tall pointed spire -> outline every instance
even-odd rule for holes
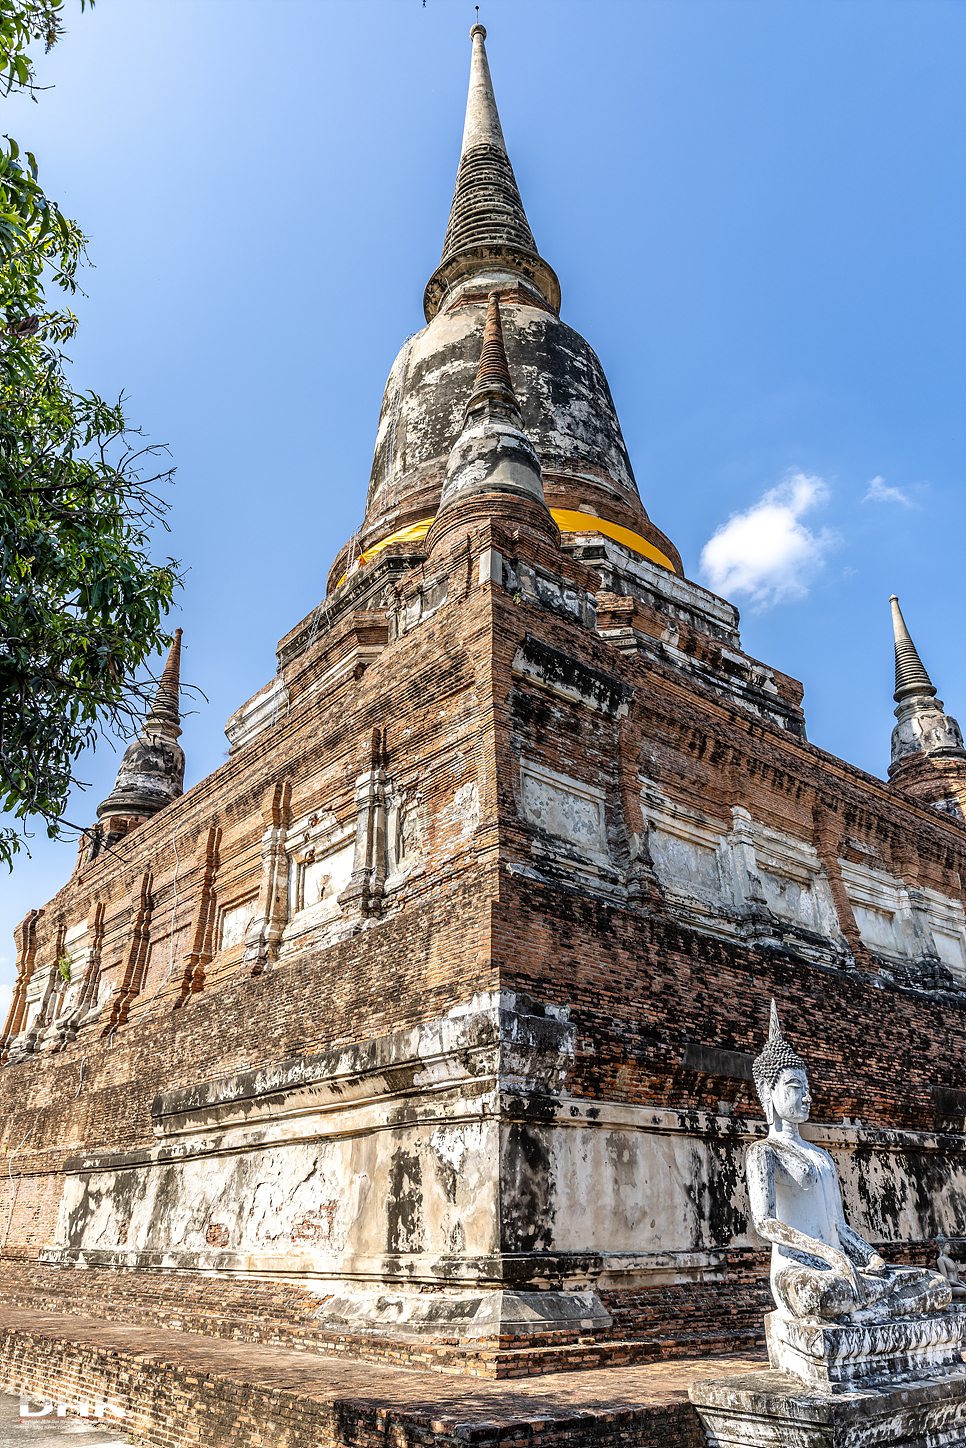
[[[895,645],[895,713],[897,721],[892,737],[889,777],[892,782],[934,808],[961,818],[966,817],[966,749],[957,720],[947,715],[906,627],[896,594],[890,597]]]
[[[180,660],[182,631],[179,627],[175,634],[152,704],[139,736],[126,748],[112,793],[98,806],[97,814],[99,821],[117,817],[133,822],[151,816],[183,792],[185,756],[177,741],[181,733],[179,700],[180,686]]]
[[[441,496],[440,511],[469,496],[487,493],[507,493],[526,496],[545,506],[541,466],[523,424],[508,365],[503,336],[498,293],[494,290],[489,296],[480,361],[474,387],[466,405],[462,430],[449,455]]]
[[[894,697],[897,703],[914,694],[935,696],[936,691],[921,661],[906,627],[896,594],[890,597],[895,645],[895,690]]]
[[[146,719],[146,725],[153,725],[163,732],[177,738],[181,735],[179,702],[180,684],[180,663],[182,628],[177,628],[156,693],[153,705]]]
[[[484,44],[486,30],[479,22],[471,28],[472,51],[470,79],[460,161],[440,266],[427,285],[424,305],[428,321],[432,319],[456,279],[485,271],[506,270],[533,284],[551,308],[559,309],[560,291],[556,275],[538,253],[508,155],[497,108]]]
[[[484,44],[485,28],[478,24],[471,29],[472,53],[470,80],[461,154],[454,195],[442,256],[443,262],[466,247],[485,245],[510,245],[536,255],[537,251],[507,152],[496,104]]]

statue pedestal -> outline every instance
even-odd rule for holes
[[[777,1311],[765,1318],[771,1368],[762,1372],[696,1383],[688,1392],[703,1424],[709,1448],[878,1448],[962,1448],[966,1443],[966,1368],[961,1351],[966,1333],[966,1310],[956,1310],[884,1322],[850,1322],[839,1325],[789,1318]]]
[[[932,1376],[963,1365],[962,1348],[966,1332],[966,1312],[953,1309],[946,1312],[863,1323],[854,1319],[840,1325],[813,1319],[795,1319],[777,1310],[765,1317],[766,1337],[771,1368],[790,1373],[818,1392],[840,1392],[867,1380],[891,1382],[906,1377]]]

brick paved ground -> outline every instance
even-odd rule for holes
[[[512,1440],[533,1445],[622,1443],[651,1448],[697,1448],[704,1440],[686,1392],[691,1381],[760,1369],[763,1357],[706,1358],[544,1375],[507,1382],[318,1356],[262,1345],[235,1343],[164,1329],[4,1308],[0,1310],[0,1380],[7,1391],[25,1389],[45,1396],[98,1394],[126,1408],[128,1425],[145,1442],[177,1448],[190,1444],[285,1445],[485,1443]]]

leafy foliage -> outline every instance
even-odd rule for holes
[[[68,308],[47,305],[45,283],[69,294],[77,290],[77,270],[84,260],[85,237],[42,191],[34,158],[9,137],[0,150],[0,799],[16,821],[39,814],[52,838],[61,832],[77,759],[105,727],[125,736],[139,724],[151,681],[143,678],[144,661],[171,641],[162,624],[180,577],[175,560],[153,563],[148,552],[152,524],[163,522],[167,505],[152,489],[171,478],[172,469],[157,469],[158,448],[142,445],[140,432],[127,424],[121,400],[112,405],[93,392],[77,393],[67,383],[60,346],[74,335],[78,320]],[[53,44],[62,31],[62,0],[0,0],[0,93],[35,89],[34,65],[24,49],[33,40]],[[0,832],[0,859],[9,864],[21,843],[21,831],[7,824]]]
[[[43,41],[45,51],[49,51],[63,33],[63,0],[0,0],[0,95],[7,96],[16,91],[28,90],[32,95],[37,86],[33,59],[28,52],[28,46],[35,41]],[[86,0],[81,0],[81,10],[85,8]]]

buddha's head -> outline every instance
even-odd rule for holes
[[[805,1064],[783,1038],[774,1001],[771,1003],[769,1041],[752,1065],[756,1088],[769,1126],[777,1119],[796,1124],[807,1121],[810,1113],[811,1099]]]

